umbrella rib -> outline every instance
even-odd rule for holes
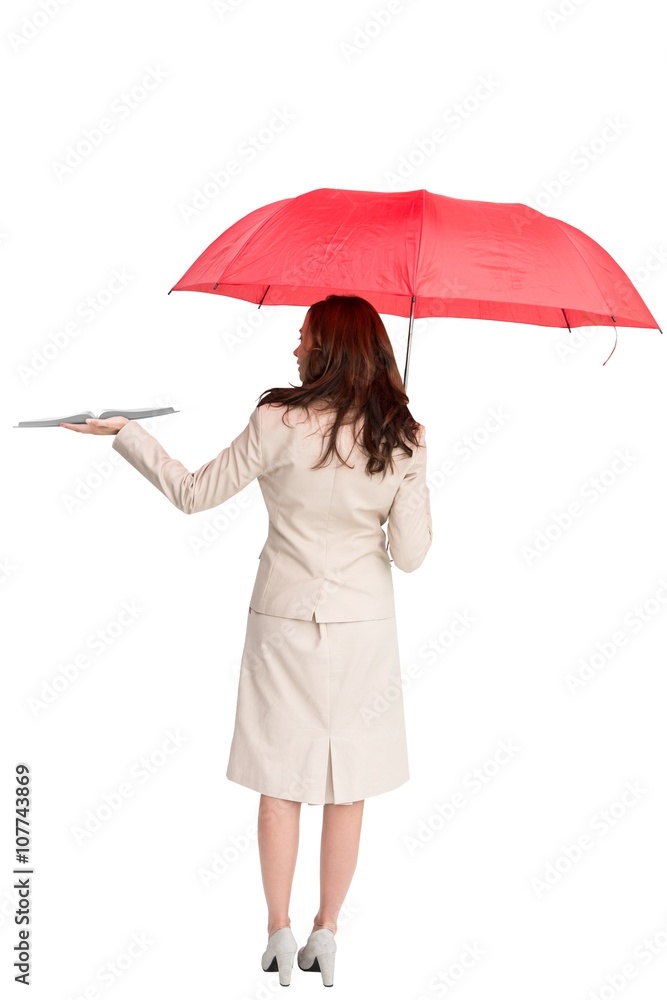
[[[412,283],[411,296],[414,296],[415,300],[415,312],[417,303],[416,298],[417,298],[416,287],[417,276],[419,272],[419,267],[423,232],[426,194],[426,190],[422,188],[421,193],[422,199],[422,208],[420,222],[419,238],[415,264],[415,271],[412,277]]]
[[[568,240],[581,259],[583,264],[587,269],[597,288],[604,303],[608,307],[607,299],[600,286],[595,275],[591,269],[588,263],[583,256],[580,250],[572,239],[567,231],[562,228],[560,220],[554,218],[553,220],[559,229]],[[614,325],[615,325],[615,316],[610,312],[609,315]],[[563,312],[565,316],[564,309]]]
[[[285,199],[283,206],[274,213],[265,219],[261,224],[246,240],[238,249],[237,251],[225,266],[225,271],[235,262],[238,257],[251,243],[255,238],[263,229],[267,225],[278,217],[282,211],[287,209],[294,199]],[[220,277],[215,284],[223,283]]]

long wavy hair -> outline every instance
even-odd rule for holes
[[[308,412],[310,405],[320,406],[322,400],[336,413],[330,429],[327,449],[313,469],[321,468],[334,452],[346,466],[337,446],[338,431],[343,423],[364,422],[354,437],[367,456],[366,474],[385,473],[387,465],[394,471],[393,450],[398,447],[411,456],[414,452],[410,445],[418,446],[419,423],[413,418],[407,405],[408,399],[384,323],[373,305],[359,296],[332,294],[312,305],[308,311],[311,346],[302,364],[302,386],[275,387],[261,394],[258,406],[273,403],[287,406],[286,413],[293,407],[303,408]]]

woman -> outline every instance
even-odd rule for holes
[[[263,971],[279,971],[280,984],[289,985],[296,948],[288,910],[297,853],[301,803],[323,804],[319,908],[309,939],[297,954],[300,969],[321,972],[324,984],[332,986],[338,916],[356,867],[364,799],[398,787],[409,779],[391,564],[409,573],[420,566],[433,540],[424,430],[412,417],[386,329],[374,306],[360,297],[331,295],[308,309],[295,352],[302,386],[268,390],[253,411],[245,430],[214,459],[192,474],[138,423],[122,417],[60,425],[79,432],[116,435],[112,446],[181,510],[190,514],[221,504],[257,477],[269,514],[269,528],[250,601],[227,778],[259,792],[258,841],[262,879],[268,907],[268,945],[262,956]]]

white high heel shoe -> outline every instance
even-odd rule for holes
[[[333,932],[328,928],[320,928],[310,934],[305,946],[299,949],[297,959],[299,967],[302,971],[321,972],[324,986],[333,986],[333,980],[335,956],[337,946]]]
[[[295,954],[297,949],[297,943],[290,926],[286,926],[274,932],[268,939],[267,948],[262,956],[261,963],[264,972],[279,972],[279,980],[281,987],[290,985],[291,976]]]

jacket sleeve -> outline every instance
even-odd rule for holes
[[[412,572],[420,567],[432,543],[432,521],[430,505],[430,494],[426,479],[426,447],[425,428],[421,424],[420,447],[414,448],[413,461],[410,468],[401,482],[389,512],[387,526],[388,547],[393,561],[398,568],[406,572]]]
[[[187,514],[199,512],[219,505],[237,493],[263,472],[261,432],[261,407],[256,407],[251,414],[246,428],[219,454],[194,472],[189,472],[180,461],[169,456],[157,439],[135,420],[131,420],[114,435],[112,447],[157,488],[180,510]]]

